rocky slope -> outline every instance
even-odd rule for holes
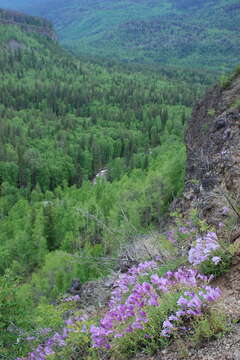
[[[55,41],[57,40],[57,37],[55,32],[53,29],[52,24],[48,21],[44,19],[36,17],[30,16],[14,11],[0,9],[0,24],[7,25],[12,25],[20,27],[23,30],[30,33],[34,32],[47,37]]]
[[[209,223],[219,229],[219,235],[227,241],[239,246],[240,242],[240,116],[240,74],[239,68],[232,77],[225,80],[207,93],[203,100],[196,105],[191,118],[186,135],[187,155],[187,166],[185,192],[183,197],[175,207],[187,217],[192,208],[196,208],[201,217]],[[215,341],[204,344],[202,348],[192,350],[185,358],[193,360],[240,360],[240,327],[239,323],[240,315],[240,253],[237,253],[231,270],[224,276],[214,283],[222,289],[223,297],[219,304],[219,311],[225,311],[236,324],[228,335]],[[179,359],[173,347],[162,352],[160,358],[165,360]]]
[[[196,206],[203,217],[208,219],[209,222],[217,226],[221,222],[231,213],[237,217],[238,213],[240,190],[240,76],[237,71],[231,80],[227,81],[221,85],[220,84],[206,94],[205,98],[196,105],[191,119],[189,125],[186,137],[187,153],[187,170],[186,185],[184,199],[182,203],[183,207]],[[232,240],[236,240],[237,232],[235,235],[231,234]],[[234,231],[238,229],[239,224],[235,224]]]
[[[219,229],[219,235],[227,241],[240,245],[240,218],[239,213],[240,193],[240,75],[237,71],[232,78],[210,90],[202,101],[197,104],[195,108],[187,130],[186,141],[188,155],[185,193],[174,207],[187,217],[192,209],[196,208],[202,218]],[[235,255],[232,267],[228,273],[212,283],[223,291],[221,300],[217,305],[219,311],[227,313],[234,325],[226,335],[214,341],[204,343],[201,347],[187,349],[184,356],[177,351],[175,344],[164,350],[154,357],[149,357],[139,354],[134,360],[173,360],[183,358],[191,360],[240,360],[240,254]],[[86,284],[83,288],[83,299],[87,299],[87,304],[104,306],[110,294],[116,273],[100,282]],[[221,224],[225,223],[223,231]]]

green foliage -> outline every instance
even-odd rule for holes
[[[214,338],[218,337],[224,334],[228,329],[227,319],[226,315],[217,309],[210,309],[210,311],[206,313],[193,323],[193,330],[194,332],[192,336],[190,336],[190,341],[191,345],[199,345],[205,341]]]
[[[16,303],[16,286],[12,278],[11,273],[6,273],[4,277],[1,277],[0,282],[0,286],[1,291],[0,292],[1,296],[0,301],[1,308],[0,319],[1,343],[1,345],[3,345],[9,341],[8,337],[11,337],[11,334],[7,333],[7,330],[10,325],[12,321],[15,321],[15,317],[17,314],[19,309]]]
[[[177,257],[172,260],[168,260],[164,265],[159,266],[159,267],[156,273],[157,273],[159,277],[163,277],[168,271],[175,271],[182,266],[186,264],[186,258],[184,257]]]
[[[240,98],[239,98],[235,100],[231,107],[232,109],[236,109],[239,110],[240,108]]]
[[[226,315],[222,312],[217,308],[211,308],[206,312],[194,321],[192,321],[187,325],[191,326],[188,333],[186,336],[176,335],[174,341],[174,346],[179,358],[184,359],[189,357],[192,349],[196,347],[204,345],[207,342],[220,337],[224,335],[230,329],[228,323]]]
[[[82,322],[77,322],[74,327],[75,327],[75,332],[71,332],[67,340],[67,345],[63,348],[58,350],[55,354],[48,357],[48,360],[62,360],[69,359],[76,360],[80,359],[91,360],[99,360],[98,352],[92,348],[91,338],[89,330],[91,325],[95,324],[94,320],[90,320]],[[85,332],[82,332],[83,325],[85,329]]]
[[[21,344],[17,345],[18,340],[21,339],[23,331],[21,330],[24,328],[28,328],[31,321],[29,315],[28,305],[28,300],[23,298],[21,302],[18,301],[17,293],[18,289],[18,280],[12,272],[7,271],[4,276],[0,277],[0,341],[1,355],[4,358],[8,359],[12,356],[16,355],[20,353],[24,350],[26,351],[29,348]],[[9,344],[12,344],[12,347],[10,348]]]
[[[232,79],[232,75],[222,75],[220,78],[220,84],[223,89],[226,89],[231,85],[233,77]]]
[[[53,300],[57,298],[59,294],[63,294],[70,289],[72,280],[75,278],[79,279],[81,283],[98,278],[107,273],[108,267],[97,260],[102,255],[102,250],[100,245],[92,246],[88,249],[86,248],[82,251],[81,256],[71,254],[61,251],[50,252],[46,257],[45,262],[41,269],[33,274],[28,288],[32,297],[37,304],[42,298],[47,298],[48,300]]]
[[[72,314],[73,312],[78,313],[77,304],[76,302],[64,302],[65,299],[59,298],[55,304],[50,304],[42,298],[40,303],[36,307],[33,312],[33,317],[32,322],[34,326],[36,336],[38,341],[41,340],[42,335],[40,335],[42,329],[50,329],[50,332],[53,333],[57,331],[61,331],[64,326],[65,319],[68,314]],[[49,337],[49,333],[47,333],[47,337]]]
[[[34,322],[37,330],[38,329],[49,328],[53,331],[62,328],[64,324],[63,315],[67,310],[67,308],[45,303],[40,303],[36,309],[34,313]]]
[[[240,65],[238,65],[235,69],[235,76],[238,76],[240,73]]]
[[[129,74],[116,69],[108,72],[100,66],[85,64],[71,57],[51,41],[28,35],[13,27],[0,25],[0,62],[2,77],[0,89],[1,113],[0,126],[1,130],[0,183],[8,183],[12,186],[24,188],[28,193],[37,187],[42,191],[53,190],[59,185],[67,184],[81,186],[86,179],[91,180],[102,167],[110,167],[110,179],[113,180],[134,168],[145,169],[149,160],[151,151],[163,142],[164,136],[171,134],[181,137],[185,128],[182,119],[188,117],[191,106],[199,93],[195,86],[171,83],[155,74],[147,75],[136,72]],[[6,45],[13,37],[25,47],[13,52],[7,49]],[[123,165],[120,174],[118,165]],[[183,89],[186,94],[183,98]]]
[[[231,85],[232,81],[238,77],[240,73],[240,67],[239,65],[234,69],[236,70],[232,72],[221,76],[220,80],[220,84],[224,90],[225,89],[227,88]]]
[[[171,341],[171,339],[160,336],[162,325],[165,320],[170,314],[175,312],[177,308],[176,304],[179,297],[179,293],[174,292],[162,295],[161,303],[159,307],[150,307],[145,309],[147,315],[148,321],[145,325],[144,330],[138,330],[131,333],[126,334],[124,337],[116,339],[114,342],[113,353],[117,359],[130,359],[139,352],[143,352],[147,354],[152,355],[156,353],[160,349],[168,345]]]
[[[210,116],[214,116],[216,112],[215,113],[215,109],[211,108],[212,109],[208,109],[208,115]]]
[[[224,246],[217,250],[213,253],[213,256],[219,257],[221,260],[218,264],[214,264],[214,263],[211,258],[205,261],[200,264],[200,272],[206,275],[213,275],[216,277],[218,277],[224,274],[229,271],[232,263],[233,258],[233,254],[229,251],[227,247]]]
[[[2,229],[0,237],[2,250],[5,254],[5,256],[1,257],[0,264],[0,271],[3,273],[6,268],[13,267],[18,275],[22,275],[27,272],[33,270],[36,266],[41,264],[47,251],[46,239],[44,235],[44,228],[42,207],[33,207],[25,200],[21,198],[9,211],[8,216],[1,221],[1,229]]]
[[[2,77],[0,93],[1,102],[0,139],[0,227],[0,247],[3,255],[0,260],[0,274],[10,267],[16,274],[27,275],[45,264],[45,256],[50,252],[59,250],[82,257],[88,254],[93,258],[115,251],[121,242],[150,227],[157,225],[174,197],[181,193],[184,178],[185,148],[182,142],[186,119],[190,114],[190,107],[197,97],[198,89],[193,85],[172,82],[152,73],[126,72],[115,67],[108,71],[102,67],[81,62],[66,53],[54,43],[35,34],[31,35],[11,26],[0,26],[0,61]],[[69,273],[76,274],[84,281],[96,276],[97,272],[104,273],[106,269],[84,263],[82,267]],[[107,168],[107,181],[98,181],[94,187],[91,182],[101,168]],[[5,46],[13,38],[25,46],[12,52]],[[66,289],[67,285],[60,285],[54,290],[55,294]],[[44,293],[48,292],[48,285],[44,285]]]
[[[201,129],[204,134],[207,134],[209,129],[209,124],[206,123],[202,125]],[[209,114],[207,115],[214,116],[210,114]]]

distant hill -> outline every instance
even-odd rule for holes
[[[239,36],[240,10],[239,0],[119,0],[70,0],[28,1],[12,0],[10,6],[7,0],[0,0],[0,6],[23,10],[31,14],[44,16],[53,21],[61,41],[65,46],[82,55],[89,55],[106,58],[114,58],[128,62],[151,63],[174,65],[185,67],[197,67],[213,69],[226,69],[234,67],[240,60],[240,40]]]
[[[41,18],[33,16],[29,16],[25,14],[14,11],[7,10],[3,9],[0,9],[0,24],[3,25],[15,25],[19,26],[22,30],[29,32],[34,32],[48,37],[53,40],[56,40],[57,38],[56,34],[53,29],[51,22]]]

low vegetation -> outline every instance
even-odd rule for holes
[[[120,359],[129,359],[133,357],[139,352],[152,355],[169,344],[175,342],[179,352],[187,351],[189,347],[199,345],[204,341],[219,336],[229,329],[226,313],[218,311],[218,302],[221,297],[221,290],[210,283],[215,276],[200,272],[204,263],[211,262],[213,273],[215,267],[223,274],[226,270],[226,264],[225,259],[216,256],[216,250],[221,249],[222,245],[215,232],[209,229],[203,234],[201,230],[204,224],[200,222],[198,228],[191,219],[185,228],[176,228],[176,237],[171,235],[170,242],[173,238],[176,248],[179,243],[177,233],[181,233],[193,239],[192,245],[188,253],[188,259],[179,268],[171,262],[162,265],[158,259],[142,263],[132,268],[125,274],[120,275],[113,288],[112,295],[107,310],[103,316],[94,316],[90,317],[82,311],[76,309],[74,314],[65,321],[64,327],[56,332],[49,336],[28,355],[25,359],[39,358],[51,360],[64,359],[68,357],[91,359],[102,359],[106,357]],[[73,310],[77,304],[78,296],[65,299],[65,304],[70,302]],[[62,313],[63,305],[61,304],[53,309],[56,314]],[[39,338],[35,337],[31,340],[33,348]]]

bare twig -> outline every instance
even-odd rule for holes
[[[229,348],[231,348],[235,345],[239,343],[240,343],[240,339],[235,342],[231,344]]]
[[[235,204],[233,204],[232,200],[230,198],[226,193],[222,192],[223,195],[228,202],[232,209],[239,218],[240,218],[240,213],[236,207]]]
[[[236,232],[230,237],[230,242],[233,243],[240,237],[240,230]]]
[[[113,234],[117,231],[114,230],[114,231],[108,227],[105,223],[94,215],[80,208],[76,208],[76,210],[82,214],[84,216],[95,221],[95,222],[99,224],[106,229],[106,230],[112,234]]]

